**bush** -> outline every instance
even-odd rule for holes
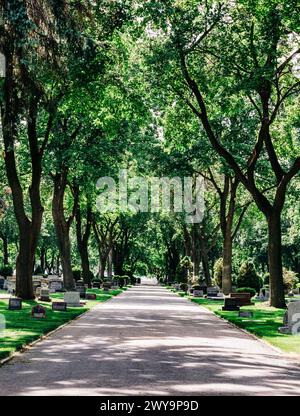
[[[13,274],[13,268],[9,265],[5,265],[0,268],[0,276],[2,276],[6,278],[6,277],[14,275]]]
[[[236,293],[250,293],[251,297],[255,296],[256,294],[256,290],[250,287],[241,287],[243,288],[238,288],[236,291]]]
[[[224,259],[220,258],[215,262],[213,269],[214,272],[213,277],[213,284],[218,286],[221,287],[222,287],[222,278],[223,264],[223,260]]]
[[[82,277],[82,273],[81,269],[77,268],[73,268],[72,271],[74,280],[77,281],[81,279]]]
[[[246,261],[241,264],[239,271],[239,274],[237,278],[237,284],[238,288],[242,288],[247,287],[255,289],[256,292],[260,292],[259,291],[262,286],[262,280],[256,271],[253,262],[249,261]]]
[[[180,285],[180,289],[185,292],[187,292],[188,288],[188,287],[187,283],[181,283]]]
[[[295,271],[288,270],[285,268],[283,268],[283,275],[284,287],[285,291],[289,291],[295,287],[298,281],[297,273],[293,272]]]
[[[265,285],[269,285],[270,275],[268,271],[267,273],[265,273],[263,278],[264,284]]]
[[[34,275],[42,275],[44,274],[42,269],[40,265],[38,265],[34,271]]]

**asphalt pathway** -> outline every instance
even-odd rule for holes
[[[226,323],[205,309],[198,306],[161,287],[155,286],[139,286],[130,289],[105,304],[99,304],[89,312],[37,344],[25,353],[18,355],[12,360],[0,368],[0,395],[53,395],[57,396],[76,395],[288,395],[300,395],[300,366],[265,344]]]

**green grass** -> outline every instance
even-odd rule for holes
[[[300,354],[300,335],[288,335],[278,333],[278,328],[283,325],[283,317],[286,309],[278,309],[269,306],[267,302],[255,301],[255,305],[242,307],[241,310],[253,312],[253,318],[245,318],[239,317],[237,311],[222,311],[223,300],[218,301],[201,298],[194,298],[185,294],[184,292],[174,292],[179,294],[178,295],[187,297],[192,301],[212,311],[217,315],[259,337],[266,341],[272,345],[287,353]]]
[[[22,310],[18,311],[12,311],[8,310],[8,300],[0,299],[0,314],[4,315],[6,323],[6,329],[0,335],[0,360],[5,358],[47,333],[53,330],[78,316],[90,309],[100,302],[104,302],[121,293],[128,288],[122,288],[124,289],[112,290],[108,293],[104,293],[101,289],[91,289],[87,291],[90,293],[96,293],[97,298],[95,301],[87,300],[84,307],[76,308],[68,308],[66,312],[52,311],[51,303],[30,301],[22,301]],[[46,318],[41,319],[31,318],[31,308],[38,303],[42,305],[46,308]],[[53,300],[59,299],[63,299],[63,293],[49,294]],[[0,293],[6,293],[2,291]]]

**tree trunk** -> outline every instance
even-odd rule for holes
[[[72,268],[71,263],[71,246],[69,233],[70,229],[71,221],[66,221],[64,214],[64,195],[67,183],[67,169],[63,169],[62,173],[56,174],[53,178],[54,182],[54,186],[52,204],[52,209],[53,219],[55,227],[57,240],[60,256],[63,274],[64,286],[66,290],[74,290],[74,284]]]
[[[286,308],[284,290],[282,268],[282,254],[281,231],[281,213],[274,212],[267,218],[268,222],[268,257],[269,261],[270,283],[270,305],[277,308]]]
[[[76,232],[78,249],[80,256],[84,283],[91,287],[91,275],[89,259],[88,247],[88,243],[91,231],[92,211],[90,206],[87,207],[86,219],[86,223],[84,233],[82,231],[82,215],[81,210],[79,202],[76,211]],[[78,187],[74,187],[73,190],[74,196],[76,193],[79,198],[79,191]]]
[[[3,244],[3,263],[4,265],[8,265],[9,263],[8,244],[8,239],[6,233],[3,233],[3,235],[1,235],[1,237]]]
[[[231,230],[230,228],[230,232],[227,232],[224,238],[223,247],[223,260],[222,281],[222,290],[225,295],[229,294],[232,290],[232,281],[231,277],[232,271],[232,241]]]
[[[200,234],[199,234],[201,258],[205,280],[207,286],[211,286],[212,284],[209,266],[208,251],[206,241],[206,237],[204,231],[204,224],[201,224],[200,227]]]

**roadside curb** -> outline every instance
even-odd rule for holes
[[[250,336],[253,339],[260,342],[269,347],[275,351],[283,358],[294,362],[298,365],[300,366],[300,356],[296,354],[292,353],[287,353],[276,347],[267,341],[233,323],[218,315],[209,309],[205,307],[205,306],[192,301],[189,297],[181,296],[177,293],[169,289],[166,290],[168,290],[176,295],[181,297],[181,298],[185,299],[201,308],[210,313],[225,323],[229,324],[232,327],[242,332],[246,335]]]
[[[97,306],[99,306],[106,303],[119,296],[123,294],[127,290],[123,291],[119,294],[108,299],[103,302],[100,302],[96,304],[91,308],[79,315],[68,321],[51,331],[38,337],[38,338],[31,342],[23,346],[17,351],[13,352],[12,354],[5,358],[1,360],[0,361],[0,368],[7,363],[17,356],[22,354],[30,349],[38,343],[46,339],[55,333],[74,322],[74,321],[78,320],[90,312]]]

